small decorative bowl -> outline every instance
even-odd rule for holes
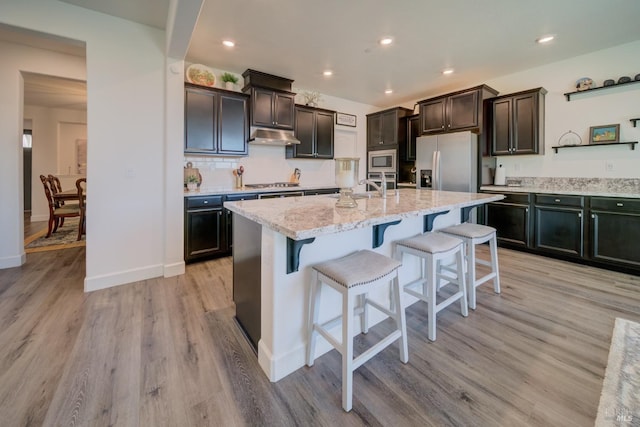
[[[609,86],[611,86],[615,84],[615,81],[612,79],[606,79],[608,80],[604,80],[603,85],[604,87]]]
[[[591,89],[593,84],[593,80],[592,79],[587,77],[579,78],[576,82],[576,88],[578,91],[582,91]]]
[[[620,77],[617,83],[619,84],[623,83],[627,83],[631,81],[631,78],[627,76],[622,76],[624,77]]]

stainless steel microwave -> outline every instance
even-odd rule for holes
[[[397,172],[397,150],[380,150],[376,151],[369,151],[368,156],[368,172]]]

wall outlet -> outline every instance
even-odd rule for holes
[[[605,171],[610,172],[614,171],[614,162],[610,160],[606,160],[608,161],[605,161]]]

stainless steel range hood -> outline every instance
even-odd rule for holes
[[[272,129],[255,128],[252,133],[250,139],[247,141],[251,144],[263,145],[282,146],[300,144],[299,140],[295,138],[293,131],[276,130]]]

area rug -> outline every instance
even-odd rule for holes
[[[25,253],[30,253],[62,249],[85,246],[85,236],[83,235],[80,241],[77,240],[78,230],[78,218],[66,218],[63,226],[58,228],[59,229],[48,238],[45,237],[47,233],[47,228],[29,237],[25,238]]]
[[[640,323],[633,322],[622,318],[616,318],[608,360],[595,426],[640,426]]]

